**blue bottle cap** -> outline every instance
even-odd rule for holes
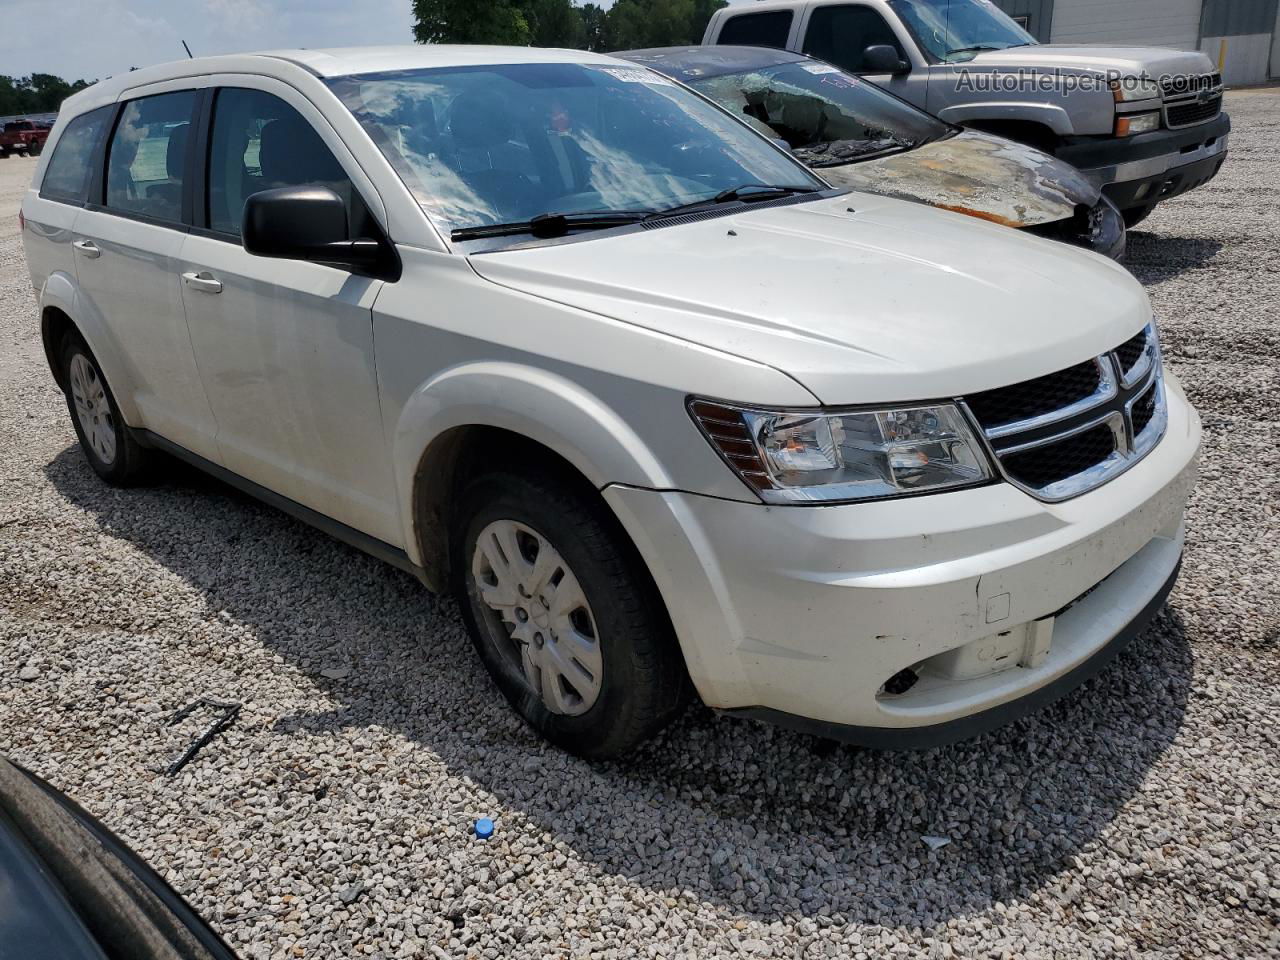
[[[478,819],[474,825],[474,832],[477,838],[482,839],[488,839],[494,833],[494,821],[488,817]]]

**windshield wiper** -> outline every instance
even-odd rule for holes
[[[823,188],[811,186],[786,186],[751,183],[722,190],[713,197],[664,209],[651,214],[651,218],[664,217],[695,211],[730,202],[750,203],[798,194],[819,193]]]
[[[453,242],[524,235],[529,235],[541,239],[562,237],[574,230],[595,230],[635,224],[656,213],[651,210],[620,210],[579,213],[543,213],[525,221],[483,225],[454,229],[449,236]]]
[[[999,46],[1001,45],[980,44],[964,47],[951,49],[947,51],[946,56],[950,56],[961,53],[976,53],[1009,49],[1010,45]]]

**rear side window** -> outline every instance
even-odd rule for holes
[[[347,225],[352,237],[373,236],[372,218],[341,164],[305,117],[280,98],[261,91],[229,86],[219,91],[213,110],[213,129],[209,145],[209,229],[239,237],[245,201],[251,194],[280,187],[322,186],[331,189],[347,203]]]
[[[812,11],[806,33],[802,53],[827,61],[851,72],[865,72],[864,53],[869,45],[890,45],[897,51],[901,59],[907,58],[892,29],[877,11],[865,5],[840,5],[818,7]]]
[[[57,141],[42,182],[40,193],[41,197],[82,204],[86,199],[91,177],[91,162],[113,108],[108,106],[81,115],[71,120]]]
[[[196,94],[191,90],[142,98],[128,102],[124,107],[111,140],[108,154],[106,204],[108,208],[175,223],[181,223],[183,186]]]
[[[716,41],[719,45],[741,45],[785,49],[792,22],[792,12],[788,10],[779,10],[733,16],[727,19]]]

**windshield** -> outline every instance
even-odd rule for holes
[[[767,135],[784,139],[798,158],[814,167],[841,164],[908,149],[949,134],[951,127],[872,85],[827,64],[815,61],[800,61],[694,81],[692,86],[733,113],[742,116]]]
[[[1035,39],[989,0],[889,0],[890,5],[905,23],[919,44],[938,62],[956,62],[968,60],[985,50],[997,50],[1037,43]]]
[[[654,211],[705,200],[746,184],[812,189],[826,187],[786,155],[712,105],[654,72],[632,65],[541,63],[428,69],[334,79],[330,83],[446,235],[460,229],[524,221],[547,214]]]

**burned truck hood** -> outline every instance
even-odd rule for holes
[[[674,225],[619,231],[472,255],[468,262],[482,277],[506,287],[762,363],[792,376],[824,404],[882,403],[961,395],[1043,375],[1103,353],[1132,336],[1151,319],[1144,288],[1123,268],[1095,254],[979,220],[881,196],[855,192],[772,207],[743,207],[728,215],[688,217]]]
[[[1039,150],[1009,140],[974,131],[966,131],[909,151],[862,162],[816,168],[815,172],[834,185],[919,202],[1017,228],[1059,221],[1071,217],[1079,204],[1091,207],[1098,201],[1100,191],[1075,168]]]
[[[1082,46],[1059,44],[1033,44],[1004,50],[981,52],[963,65],[973,67],[1036,71],[1062,70],[1076,72],[1106,73],[1113,70],[1125,76],[1146,74],[1157,80],[1164,76],[1190,75],[1196,76],[1212,72],[1216,68],[1205,53],[1156,47]]]

